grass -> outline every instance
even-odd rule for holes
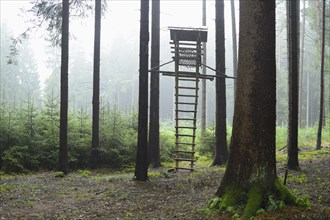
[[[299,127],[298,134],[298,147],[301,148],[308,147],[306,148],[311,148],[316,147],[317,133],[318,128],[316,125],[312,127],[300,128]],[[277,150],[278,150],[286,146],[287,142],[287,127],[276,127],[276,146]],[[330,120],[329,120],[326,125],[323,129],[322,134],[322,146],[325,146],[330,147]]]
[[[299,160],[311,160],[315,157],[326,157],[329,151],[325,150],[314,151],[316,143],[317,135],[317,126],[306,128],[300,128],[298,134],[298,147],[302,150],[299,154]],[[197,142],[195,158],[198,160],[195,164],[196,168],[202,167],[206,167],[211,166],[213,157],[212,152],[214,148],[214,141],[209,141],[205,142],[201,141],[200,129],[198,132],[196,138],[196,144]],[[173,168],[175,165],[173,159],[175,156],[172,150],[174,151],[175,136],[173,125],[169,123],[161,125],[161,136],[164,135],[163,140],[166,140],[166,143],[162,145],[167,149],[170,145],[172,148],[168,153],[166,149],[161,149],[161,152],[166,151],[166,162],[162,162],[162,165],[167,168]],[[278,151],[286,148],[287,136],[287,127],[276,127],[276,147],[277,153],[276,158],[278,162],[285,162],[287,159],[287,154],[283,152]],[[330,120],[326,127],[323,129],[322,140],[322,146],[326,148],[330,148]],[[206,133],[208,139],[214,139],[214,136],[211,130],[214,128],[209,127]],[[230,144],[231,126],[227,124],[228,148]],[[159,175],[157,174],[151,174],[154,175]]]
[[[11,184],[1,184],[0,187],[0,195],[3,193],[13,190],[17,187],[16,186]]]
[[[189,173],[168,173],[166,167],[158,169],[150,168],[149,173],[150,182],[140,183],[133,180],[133,173],[129,170],[82,170],[68,174],[63,178],[55,178],[53,172],[38,173],[12,176],[1,180],[0,189],[4,190],[0,197],[4,198],[6,206],[3,212],[8,219],[31,218],[40,218],[72,219],[76,218],[89,219],[156,219],[160,218],[169,219],[208,219],[209,214],[206,208],[209,200],[213,197],[216,190],[219,185],[226,166],[214,167],[208,167],[213,159],[200,155],[199,164],[195,172]],[[291,217],[296,215],[299,217],[289,219],[302,219],[302,215],[312,216],[316,214],[320,217],[324,216],[325,211],[319,212],[319,210],[327,205],[327,194],[323,194],[328,186],[328,176],[316,171],[323,169],[323,163],[316,163],[323,156],[329,159],[330,153],[329,148],[319,151],[307,151],[301,152],[311,157],[314,163],[304,160],[302,163],[304,172],[289,172],[288,183],[291,189],[296,191],[303,195],[310,195],[311,203],[320,208],[311,214],[311,210],[297,209],[296,213],[288,215]],[[228,214],[219,214],[221,219],[227,219],[231,216],[235,217],[235,211],[232,206],[227,208]],[[268,219],[280,215],[279,212],[286,212],[275,210]],[[308,197],[301,199],[300,204],[309,204]],[[281,206],[274,200],[273,207]],[[317,181],[317,187],[312,187]],[[308,218],[312,220],[321,218]],[[288,212],[292,210],[289,206]],[[263,209],[258,212],[262,214]],[[174,162],[168,165],[173,166]],[[283,216],[288,216],[287,212]],[[279,174],[283,176],[283,172]]]

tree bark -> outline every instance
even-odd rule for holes
[[[101,0],[95,0],[95,12],[94,47],[94,55],[93,78],[93,106],[92,137],[91,160],[91,167],[95,169],[99,167],[100,160],[99,149],[99,122],[100,100],[100,43],[101,21]]]
[[[236,27],[236,23],[235,6],[235,0],[231,0],[231,9],[232,27],[232,40],[233,58],[233,76],[236,77],[237,77],[237,44]],[[236,93],[236,81],[234,81],[234,99],[235,101]]]
[[[216,137],[215,156],[212,165],[221,165],[225,163],[228,159],[227,139],[226,124],[226,92],[225,77],[217,77],[216,80],[216,124],[215,139]],[[224,16],[224,0],[217,0],[215,5],[216,11],[216,17],[215,21],[216,27],[216,68],[217,72],[225,73],[226,69],[225,62],[225,39]]]
[[[221,198],[222,207],[231,207],[239,205],[245,206],[243,213],[242,219],[248,219],[267,203],[267,200],[271,194],[277,199],[280,194],[283,200],[290,204],[294,199],[290,195],[286,188],[279,183],[276,172],[275,147],[276,103],[276,75],[275,52],[275,0],[256,0],[252,1],[240,1],[240,30],[238,74],[237,85],[237,94],[235,102],[235,107],[232,138],[230,146],[230,154],[227,168],[217,193]]]
[[[148,145],[147,141],[148,137],[148,54],[149,32],[149,0],[141,0],[141,9],[140,32],[140,49],[139,72],[139,89],[138,124],[138,137],[137,150],[135,170],[135,180],[140,181],[148,181]]]
[[[59,149],[59,170],[66,174],[67,174],[68,154],[67,144],[68,140],[67,141],[68,123],[68,72],[69,50],[69,0],[62,0],[62,32],[61,55],[61,86],[60,98],[61,96],[60,105],[60,135],[59,139],[60,144]]]
[[[160,151],[159,128],[159,72],[151,72],[150,93],[150,118],[149,141],[149,160],[150,164],[154,167],[161,167],[160,158]],[[152,0],[152,16],[151,49],[151,68],[155,68],[152,70],[159,70],[158,65],[159,67],[160,47],[160,0]]]
[[[299,125],[301,129],[303,124],[302,121],[302,112],[303,94],[303,87],[304,69],[304,59],[305,35],[305,17],[306,4],[306,0],[303,0],[302,19],[301,39],[300,60],[300,80],[299,93],[300,91],[299,98],[299,112],[298,110],[299,116]]]
[[[204,138],[206,127],[206,79],[202,79],[202,103],[201,126],[201,130],[202,138]],[[205,26],[206,26],[206,0],[203,0],[202,3],[202,25]],[[207,59],[207,43],[205,42],[203,42],[203,47],[204,51],[203,52],[202,62],[205,66],[206,65]],[[206,68],[204,65],[202,68],[202,74],[206,75]]]
[[[321,42],[322,40],[321,47],[321,64],[320,83],[320,104],[319,117],[318,130],[317,139],[316,150],[320,150],[321,149],[322,133],[323,124],[324,116],[324,66],[325,46],[325,10],[326,4],[325,0],[323,0],[322,13],[322,33]]]
[[[287,17],[288,25],[287,23],[288,31],[288,67],[289,75],[288,79],[289,87],[289,104],[288,127],[288,141],[287,145],[288,151],[288,157],[287,168],[294,170],[300,170],[298,158],[298,113],[299,91],[299,9],[300,11],[299,2],[301,0],[287,0]]]

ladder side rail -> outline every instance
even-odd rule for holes
[[[179,81],[178,76],[179,78],[179,42],[176,40],[174,40],[175,50],[175,58],[174,56],[175,64],[175,110],[176,108],[175,114],[175,118],[177,119],[179,115],[179,112],[177,111],[178,107],[179,98],[177,94],[178,94],[178,89]],[[180,137],[178,136],[179,132],[179,127],[178,129],[179,121],[177,120],[175,120],[175,124],[176,128],[175,127],[176,133],[176,146],[175,144],[176,151],[175,155],[176,153],[175,161],[176,165],[175,167],[176,171],[178,171],[179,163],[179,156],[180,156],[178,151],[179,149],[179,141]]]

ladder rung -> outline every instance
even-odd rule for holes
[[[175,110],[178,112],[193,113],[194,113],[198,111],[190,110]]]
[[[187,137],[195,137],[195,135],[183,134],[176,134],[176,136]]]
[[[190,71],[179,71],[176,73],[183,75],[196,75],[200,73],[198,71],[198,73]]]
[[[193,143],[181,142],[176,142],[176,144],[185,145],[190,145],[194,146],[197,145]]]
[[[183,161],[196,162],[196,160],[195,159],[185,158],[175,158],[176,161]]]
[[[182,126],[175,126],[175,128],[189,129],[196,129],[196,127]]]
[[[178,119],[174,119],[178,121],[179,120],[185,120],[188,121],[186,120],[195,121],[198,119],[186,118],[176,118]]]
[[[177,96],[186,97],[197,97],[199,96],[193,95],[179,94],[177,94]]]
[[[182,59],[182,56],[184,60],[186,56],[184,55],[188,55],[190,57],[189,55],[200,56],[200,55],[204,55],[204,53],[199,53],[195,50],[190,50],[189,52],[185,51],[179,51],[178,53],[180,58],[180,54]],[[171,51],[172,54],[174,54],[177,52],[175,51]],[[176,57],[172,57],[173,59]]]
[[[183,81],[192,81],[196,82],[196,78],[192,79],[191,78],[189,79],[178,78],[178,80]]]
[[[176,166],[177,171],[179,169],[184,170],[195,171],[193,170],[195,169],[191,168],[177,167]]]
[[[181,45],[187,45],[196,46],[197,44],[197,43],[183,42],[177,42],[180,46]],[[176,42],[172,41],[170,41],[170,44],[175,44]],[[200,45],[202,45],[201,43]]]
[[[200,88],[192,87],[179,86],[175,88],[182,89],[191,89],[196,90],[197,88],[197,90]]]
[[[179,77],[184,78],[182,77],[186,78],[190,78],[197,79],[197,75],[195,74],[178,74],[178,78],[181,78]],[[175,74],[174,75],[175,77]]]
[[[197,48],[195,47],[179,47],[181,46],[177,47],[180,51],[181,50],[197,50]],[[171,49],[175,49],[176,47],[173,47],[172,45]],[[203,50],[203,48],[200,48],[200,50]]]
[[[193,151],[180,150],[176,150],[175,152],[180,153],[186,153],[195,154],[195,152]]]
[[[175,102],[175,104],[179,104],[190,105],[196,105],[196,103],[192,103],[182,102]]]

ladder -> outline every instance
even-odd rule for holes
[[[199,79],[207,79],[213,81],[215,77],[233,78],[210,67],[205,64],[201,63],[201,58],[203,50],[202,43],[207,41],[207,28],[205,27],[196,28],[190,27],[169,27],[171,42],[171,51],[174,55],[172,58],[173,60],[148,70],[153,73],[162,73],[163,75],[175,77],[175,151],[175,171],[183,170],[194,171],[195,156],[196,136],[197,107],[198,101]],[[175,72],[169,71],[157,70],[162,66],[166,65],[175,61]],[[208,75],[200,74],[200,66],[207,68],[217,73],[216,75]]]
[[[198,98],[199,82],[200,75],[199,73],[202,51],[202,45],[200,41],[193,42],[182,42],[174,40],[172,43],[175,47],[171,47],[175,55],[173,58],[175,62],[175,70],[174,74],[175,78],[175,152],[175,167],[176,171],[183,170],[193,171],[195,162],[196,130]],[[192,68],[196,71],[182,71],[181,68],[190,69]]]

